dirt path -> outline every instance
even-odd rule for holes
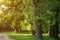
[[[7,34],[3,33],[1,34],[0,35],[0,40],[14,40],[10,38],[9,37]]]

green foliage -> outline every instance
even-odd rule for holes
[[[2,7],[0,7],[0,12],[2,12],[0,13],[0,27],[7,27],[8,26],[8,27],[11,27],[14,28],[14,27],[19,27],[22,26],[22,29],[27,29],[27,28],[30,25],[29,29],[31,27],[31,29],[33,29],[36,30],[36,27],[35,27],[35,20],[38,20],[39,19],[42,20],[42,26],[44,27],[42,28],[43,32],[47,32],[49,29],[50,28],[50,21],[52,16],[53,18],[52,24],[55,24],[55,21],[56,19],[55,19],[55,14],[56,14],[56,7],[58,7],[59,6],[59,2],[57,0],[44,0],[44,1],[41,1],[41,3],[39,4],[39,8],[38,11],[41,13],[38,13],[39,16],[35,16],[34,10],[35,10],[34,3],[33,3],[33,0],[18,0],[18,1],[17,0],[3,0],[2,2],[0,2],[0,6],[4,5],[5,7],[2,8]],[[60,30],[60,21],[59,21],[59,30]],[[26,20],[27,22],[24,21]],[[32,26],[31,24],[33,24]],[[39,10],[40,10],[40,11]],[[60,18],[60,17],[59,17]],[[60,20],[60,19],[59,19]]]
[[[29,22],[25,23],[21,24],[23,25],[20,24],[21,21],[25,22],[23,21],[26,20],[28,18],[28,14],[26,14],[30,12],[28,12],[29,8],[28,10],[29,6],[29,1],[25,0],[17,0],[19,1],[15,0],[3,0],[0,5],[1,6],[2,5],[6,5],[2,7],[6,7],[6,9],[4,8],[5,9],[1,8],[0,10],[2,11],[2,14],[0,14],[1,15],[0,22],[0,27],[8,27],[6,26],[14,28],[15,27],[19,27],[21,25],[22,26],[24,25],[25,28],[25,24],[27,25],[28,23]]]

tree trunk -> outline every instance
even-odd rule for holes
[[[35,9],[35,17],[38,17],[36,16],[40,17],[40,13],[41,14],[43,10],[42,9],[44,8],[41,6],[40,6],[40,2],[42,5],[43,1],[41,0],[33,0],[33,2]],[[42,26],[41,19],[36,19],[35,22],[36,27],[37,37],[42,39]],[[40,7],[41,7],[43,8],[41,9]]]
[[[52,37],[58,40],[58,16],[59,16],[59,7],[57,7],[57,9],[56,9],[56,14],[55,14],[55,24],[52,25],[52,23],[51,23],[51,26],[50,26],[50,33],[49,34]],[[51,22],[52,22],[52,19],[51,19]],[[52,17],[53,18],[53,17]]]
[[[54,28],[54,38],[58,39],[58,23],[59,25],[58,21],[59,17],[58,19],[59,13],[59,7],[57,7],[56,11],[56,15],[55,16],[56,22]]]
[[[52,37],[53,35],[53,26],[52,22],[53,20],[53,16],[51,16],[50,23],[50,28],[48,32],[49,32],[49,36]]]
[[[37,31],[36,29],[37,33],[37,37],[42,39],[42,24],[41,20],[39,21],[38,19],[36,23],[36,27]]]

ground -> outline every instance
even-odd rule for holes
[[[18,40],[41,40],[39,39],[35,36],[33,36],[30,34],[25,34],[13,33],[5,33],[7,34],[6,36],[3,32],[3,36],[5,36],[5,39],[9,38],[9,39]],[[49,34],[43,34],[43,40],[56,40],[52,38],[47,35]],[[60,34],[59,37],[60,39]],[[1,35],[0,34],[0,36],[1,36]],[[7,37],[8,38],[6,38],[6,37]]]
[[[13,34],[15,35],[11,34],[13,35],[9,35],[12,39],[19,40],[41,40],[39,39],[35,36],[33,36],[30,34],[15,34],[17,35]],[[56,40],[48,36],[48,34],[43,34],[44,37],[43,40]]]

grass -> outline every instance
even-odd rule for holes
[[[42,39],[38,39],[36,36],[32,36],[31,34],[13,34],[8,36],[10,36],[10,38],[17,40],[40,40]],[[44,33],[43,37],[44,36],[43,40],[56,40],[50,37],[46,34],[46,36]]]
[[[16,40],[40,40],[42,39],[38,39],[36,36],[32,36],[31,34],[26,34],[22,33],[24,34],[18,33],[11,32],[13,33],[7,32],[8,36],[13,39]],[[43,40],[56,40],[52,38],[47,35],[49,34],[43,34]],[[60,39],[60,34],[59,37]]]
[[[10,35],[11,38],[17,40],[40,40],[35,37],[33,36],[28,36],[16,35]]]

